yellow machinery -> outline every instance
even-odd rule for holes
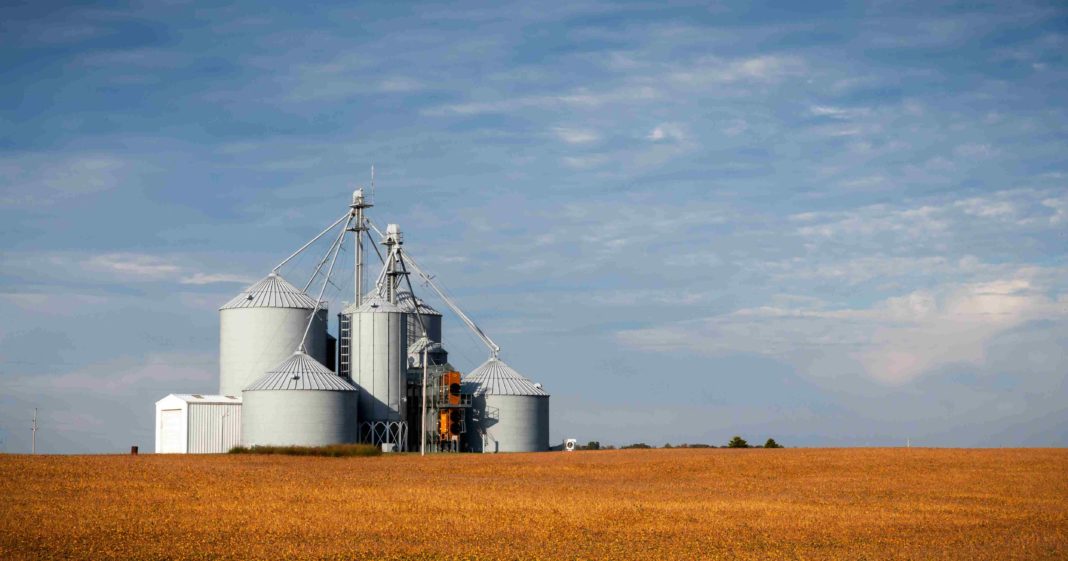
[[[458,440],[460,434],[464,433],[464,409],[462,408],[461,385],[461,373],[454,371],[447,371],[441,375],[440,386],[441,396],[439,414],[439,434],[442,440]]]

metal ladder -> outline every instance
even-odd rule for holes
[[[342,377],[351,378],[351,354],[350,350],[351,340],[351,316],[344,314],[338,314],[339,325],[337,374]]]

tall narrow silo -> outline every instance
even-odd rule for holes
[[[242,445],[317,446],[358,442],[358,390],[347,380],[339,376],[305,353],[298,351],[243,390]]]
[[[238,396],[243,388],[262,376],[264,372],[285,360],[301,343],[310,314],[316,307],[316,301],[274,272],[247,288],[220,309],[220,394]],[[319,310],[311,326],[305,346],[307,353],[321,363],[326,363],[326,332],[327,318],[325,310]]]
[[[350,317],[350,338],[351,369],[353,381],[360,390],[360,420],[364,422],[383,421],[404,421],[406,416],[407,330],[407,314],[398,306],[377,295],[366,298],[360,306],[346,310]]]
[[[419,298],[413,296],[411,292],[402,291],[397,293],[397,305],[408,314],[408,346],[415,344],[417,340],[423,336],[423,330],[419,325],[421,319],[429,339],[433,342],[442,343],[442,314]],[[420,315],[415,314],[417,309]]]
[[[464,392],[473,394],[472,407],[472,424],[467,431],[469,448],[474,451],[491,452],[531,452],[549,450],[549,394],[499,359],[491,358],[466,376],[463,380]]]

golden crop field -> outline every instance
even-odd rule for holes
[[[990,450],[912,449],[640,450],[502,455],[387,455],[370,459],[267,456],[0,456],[0,559],[851,559],[1068,559],[1068,449]]]

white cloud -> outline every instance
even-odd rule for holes
[[[677,84],[689,86],[719,84],[748,83],[774,83],[786,78],[802,74],[807,67],[802,59],[789,56],[763,55],[755,57],[736,59],[725,59],[713,56],[701,58],[668,74],[668,79]]]
[[[176,275],[182,270],[179,266],[156,256],[143,254],[127,253],[110,253],[91,257],[83,262],[83,266],[89,269],[109,273],[120,277],[147,280],[162,279]]]
[[[815,116],[826,117],[836,119],[846,120],[868,115],[871,111],[866,108],[844,108],[821,105],[814,105],[809,108],[809,113]]]
[[[211,366],[214,356],[209,354],[156,353],[141,357],[122,357],[49,378],[41,384],[54,390],[69,391],[87,391],[96,394],[112,394],[117,391],[128,392],[141,388],[185,386],[189,392],[212,392],[218,377]]]
[[[180,284],[195,285],[204,285],[222,283],[233,283],[250,284],[256,281],[253,278],[241,275],[218,273],[212,274],[199,272],[185,277],[180,280]]]
[[[1048,198],[1049,192],[1029,189],[1011,189],[992,193],[979,197],[970,197],[953,200],[931,201],[919,204],[894,206],[885,204],[871,205],[843,211],[825,212],[807,212],[791,215],[789,220],[804,223],[797,230],[797,234],[814,241],[838,239],[852,242],[883,235],[894,235],[897,242],[924,240],[944,240],[944,236],[964,226],[974,226],[981,220],[991,224],[1001,223],[1023,225],[1035,223],[1056,224],[1058,215],[1049,216],[1048,208],[1056,209],[1062,199]]]
[[[588,156],[568,156],[563,158],[564,163],[570,167],[578,169],[588,169],[595,168],[609,162],[609,157],[604,155],[590,155]]]
[[[131,166],[123,160],[108,154],[57,155],[53,154],[28,154],[0,158],[0,207],[44,206],[58,203],[65,200],[113,189],[120,186]]]
[[[1058,198],[1050,198],[1042,200],[1042,205],[1053,210],[1054,214],[1049,217],[1049,224],[1054,226],[1062,224],[1068,221],[1068,195],[1063,195]]]
[[[686,140],[687,136],[680,125],[673,123],[664,123],[657,126],[648,134],[646,138],[654,142],[669,141],[673,141],[678,142]]]
[[[577,89],[568,93],[504,98],[495,100],[467,102],[436,107],[423,111],[425,115],[437,116],[454,114],[463,115],[472,115],[488,113],[507,113],[536,108],[595,108],[607,105],[650,101],[660,97],[660,93],[654,88],[647,86],[637,86],[598,91],[591,91],[584,88]]]
[[[557,137],[561,140],[569,144],[584,144],[593,143],[599,141],[601,137],[597,131],[588,129],[579,129],[559,127],[553,130]]]
[[[789,308],[770,306],[742,309],[720,316],[616,333],[620,341],[627,345],[653,351],[684,351],[713,355],[741,352],[763,354],[787,360],[816,378],[850,375],[857,367],[873,379],[889,384],[903,384],[943,367],[958,364],[982,365],[987,345],[996,336],[1033,320],[1068,320],[1065,295],[1054,296],[1032,283],[1033,272],[1021,270],[1016,276],[990,282],[946,285],[934,290],[919,290],[883,300],[869,307],[828,310],[821,308]]]

